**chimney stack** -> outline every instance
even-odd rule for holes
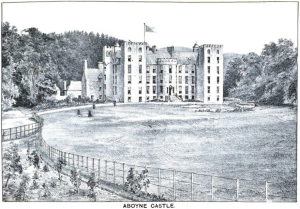
[[[87,70],[87,60],[84,60],[84,70]]]

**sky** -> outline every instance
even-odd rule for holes
[[[157,33],[146,33],[146,41],[150,45],[156,45],[158,48],[170,46],[182,46],[192,48],[196,41],[199,45],[204,44],[223,44],[225,53],[238,53],[243,54],[251,52],[260,53],[265,44],[272,42],[276,42],[281,38],[285,38],[291,40],[297,45],[297,2],[239,3],[141,3],[91,2],[35,2],[33,3],[3,3],[2,14],[2,21],[7,22],[17,27],[19,31],[31,27],[36,27],[41,31],[47,33],[53,32],[58,33],[62,33],[66,31],[75,30],[107,34],[126,41],[130,40],[138,42],[144,42],[144,23],[156,29]]]

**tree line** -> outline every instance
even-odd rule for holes
[[[32,107],[44,101],[46,97],[56,93],[55,84],[61,89],[63,89],[63,81],[80,80],[83,72],[83,60],[87,60],[90,68],[98,68],[97,63],[102,60],[102,54],[103,46],[114,46],[117,42],[120,46],[124,41],[107,35],[91,32],[89,33],[82,31],[70,31],[62,34],[50,33],[44,33],[35,28],[29,28],[19,32],[15,26],[11,26],[7,21],[2,24],[2,110],[10,107],[14,104],[19,106]]]
[[[285,39],[279,39],[277,44],[273,42],[265,45],[260,55],[253,53],[249,53],[240,57],[235,57],[228,63],[224,81],[224,96],[238,98],[249,101],[255,101],[263,104],[278,105],[296,103],[297,101],[297,48],[295,48],[292,41]]]

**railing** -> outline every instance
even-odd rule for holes
[[[39,117],[34,113],[33,116],[33,118],[38,122],[34,123],[25,125],[6,129],[2,129],[2,141],[7,141],[11,140],[20,139],[34,134],[38,132],[40,129],[42,125],[43,121],[43,119]]]

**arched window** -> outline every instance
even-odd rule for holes
[[[142,53],[142,48],[139,48],[139,53]]]
[[[210,49],[208,49],[207,52],[207,54],[210,54]]]
[[[217,54],[219,54],[219,50],[217,50]]]
[[[128,50],[129,54],[131,52],[131,48],[129,46]]]

